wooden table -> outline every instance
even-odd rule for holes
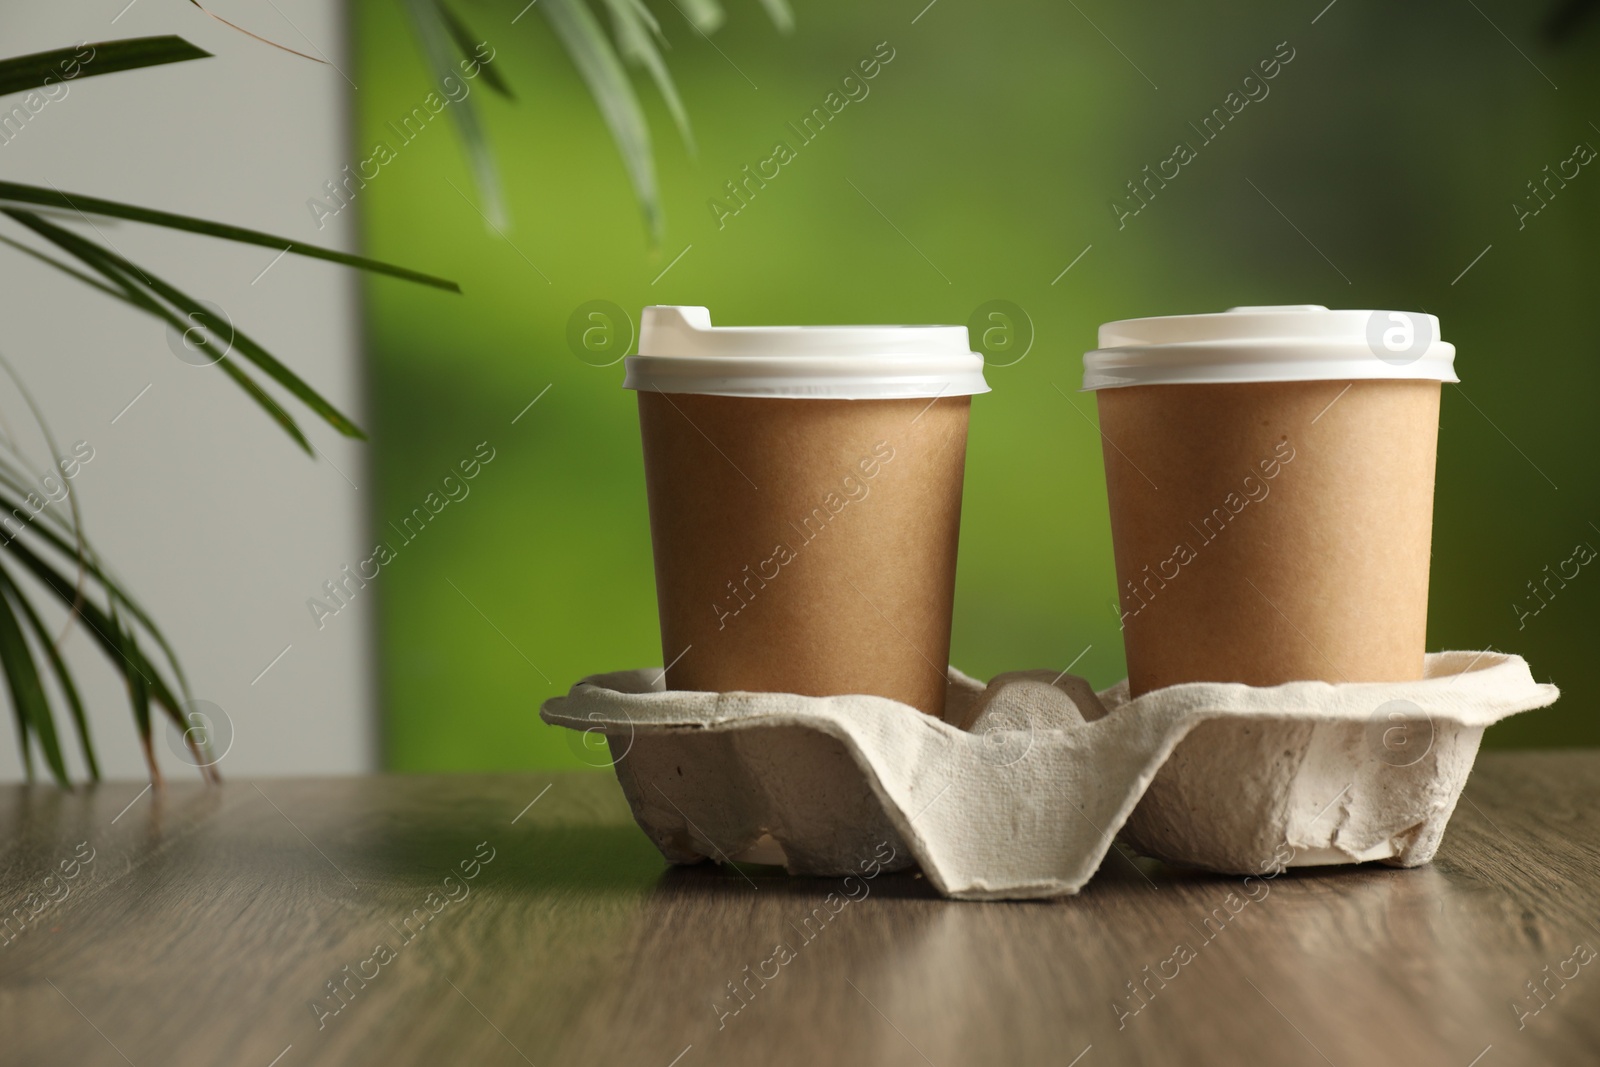
[[[0,954],[0,1065],[33,1065],[588,1064],[694,1067],[703,1064],[1313,1064],[1479,1065],[1600,1062],[1600,817],[1600,752],[1485,754],[1433,865],[1415,871],[1370,867],[1287,874],[1207,937],[1200,922],[1240,889],[1240,880],[1167,868],[1114,850],[1081,896],[1048,903],[947,903],[914,874],[884,875],[825,922],[803,923],[836,883],[789,878],[773,868],[668,868],[634,824],[609,774],[379,778],[176,784],[160,795],[123,783],[72,794],[41,786],[0,789],[0,900],[12,921]],[[771,963],[778,940],[793,946],[791,959]]]

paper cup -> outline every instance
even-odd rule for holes
[[[1297,307],[1237,308],[1227,313],[1114,322],[1100,328],[1100,348],[1085,355],[1085,388],[1097,391],[1130,691],[1135,695],[1183,682],[1218,681],[1264,686],[1299,680],[1339,682],[1416,680],[1422,677],[1440,382],[1453,380],[1453,347],[1438,340],[1438,322],[1432,315]]]
[[[1311,679],[1331,683],[1417,680],[1423,677],[1432,507],[1440,383],[1453,380],[1453,347],[1441,342],[1433,315],[1299,307],[1236,308],[1228,313],[1115,322],[1100,328],[1100,349],[1085,355],[1085,388],[1097,390],[1130,690],[1133,696],[1181,683],[1211,681],[1266,686]],[[1312,798],[1320,814],[1261,844],[1278,866],[1334,862],[1327,850],[1305,848],[1322,833],[1338,836],[1350,799],[1319,772],[1312,724],[1223,718],[1200,724],[1178,745],[1124,825],[1122,835],[1139,852],[1171,861],[1232,871],[1251,864],[1207,848],[1220,828],[1269,826],[1296,803]],[[1375,730],[1326,730],[1322,745],[1342,746],[1362,769],[1392,763],[1392,754],[1370,739],[1391,734],[1387,720]],[[1241,792],[1217,777],[1221,768],[1255,785]],[[1376,701],[1374,723],[1388,712]]]
[[[644,310],[639,355],[628,359],[626,386],[638,391],[666,682],[671,690],[786,692],[812,696],[871,694],[895,699],[938,717],[943,712],[970,396],[985,391],[981,358],[971,352],[962,327],[713,327],[704,308],[652,307]]]

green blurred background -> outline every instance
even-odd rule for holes
[[[562,733],[537,721],[537,705],[588,673],[661,664],[634,397],[620,388],[623,366],[594,367],[567,347],[567,319],[586,301],[611,300],[636,318],[646,303],[706,304],[719,324],[902,322],[965,323],[988,300],[1010,300],[1031,318],[1035,338],[1025,359],[988,371],[993,392],[974,402],[952,661],[973,675],[1069,664],[1101,688],[1123,675],[1100,449],[1091,398],[1077,392],[1081,356],[1103,320],[1281,302],[1429,310],[1457,348],[1461,386],[1444,387],[1428,647],[1513,650],[1566,692],[1560,704],[1492,728],[1488,745],[1600,743],[1596,610],[1600,570],[1589,566],[1521,626],[1515,604],[1582,541],[1599,547],[1596,298],[1600,164],[1586,166],[1520,229],[1513,203],[1584,141],[1600,147],[1600,19],[1579,17],[1553,37],[1549,3],[1139,4],[797,1],[795,32],[781,35],[754,0],[731,2],[726,26],[705,39],[671,3],[652,4],[673,47],[666,56],[692,120],[699,153],[689,154],[646,78],[635,77],[650,120],[667,218],[664,239],[654,246],[596,106],[538,10],[513,1],[456,6],[518,96],[512,103],[473,88],[497,154],[511,219],[503,237],[486,226],[455,129],[436,121],[358,194],[366,251],[461,280],[459,299],[379,279],[366,282],[378,532],[408,513],[484,440],[496,458],[383,574],[380,649],[386,765],[405,771],[581,766]],[[357,158],[428,91],[429,77],[395,0],[357,0]],[[758,161],[883,41],[895,56],[825,131],[721,229],[707,203],[743,166]],[[1155,165],[1284,41],[1295,57],[1149,206],[1120,230],[1108,204],[1146,164]]]

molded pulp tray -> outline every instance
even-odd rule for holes
[[[951,668],[945,722],[880,697],[663,691],[659,668],[588,677],[540,709],[543,720],[607,740],[612,763],[638,823],[670,862],[777,862],[796,875],[856,875],[876,858],[887,870],[917,865],[943,894],[960,899],[1019,899],[1073,894],[1093,876],[1117,833],[1143,854],[1223,872],[1263,875],[1290,866],[1371,861],[1414,867],[1432,859],[1467,777],[1485,727],[1511,714],[1551,704],[1560,694],[1554,686],[1536,683],[1521,657],[1494,652],[1429,654],[1424,681],[1401,683],[1294,683],[1264,688],[1218,683],[1181,684],[1128,700],[1125,682],[1097,695],[1083,678],[1040,670],[999,675],[986,686]]]

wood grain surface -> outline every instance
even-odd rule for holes
[[[829,879],[791,879],[775,868],[668,868],[635,826],[610,775],[387,777],[171,785],[162,796],[125,783],[67,794],[45,786],[0,789],[0,919],[0,1065],[71,1065],[534,1064],[693,1067],[704,1064],[1057,1064],[1405,1064],[1411,1067],[1600,1062],[1600,818],[1600,752],[1484,754],[1432,866],[1289,872],[1246,903],[1239,880],[1171,868],[1115,850],[1080,896],[1049,903],[944,902],[916,874],[882,875],[851,900]]]

